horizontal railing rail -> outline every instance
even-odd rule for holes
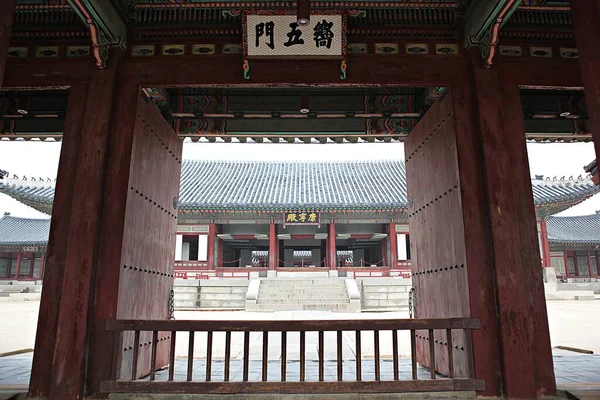
[[[446,319],[389,319],[355,320],[206,321],[192,320],[106,320],[104,329],[133,339],[133,346],[125,346],[125,351],[134,349],[128,355],[130,362],[121,364],[124,369],[114,368],[111,380],[102,382],[101,391],[107,393],[318,393],[400,392],[484,390],[484,381],[474,378],[471,340],[472,330],[481,328],[479,320],[468,318]],[[388,369],[388,376],[382,378],[382,360],[380,348],[380,335],[381,331],[391,331],[393,373]],[[399,372],[398,331],[410,332],[410,370]],[[199,380],[194,348],[199,332],[207,336],[203,380]],[[250,346],[250,334],[262,333],[262,357],[253,365],[258,368],[251,375]],[[318,367],[318,381],[306,378],[312,373],[317,374],[307,363],[307,333],[317,336],[315,343],[308,343],[311,349],[316,345]],[[187,357],[184,372],[176,373],[176,341],[181,337],[187,340]],[[225,332],[224,359],[216,361],[220,367],[213,367],[213,339],[216,332]],[[426,358],[433,367],[425,375],[417,363],[417,339],[421,340],[428,351]],[[353,333],[355,340],[352,360],[343,359],[343,333]],[[438,373],[440,365],[436,363],[436,347],[437,343],[446,345],[446,377]],[[363,359],[363,332],[373,332],[373,359]],[[454,349],[463,353],[467,360],[467,369],[455,377]],[[240,336],[243,332],[243,346],[240,352],[241,359],[232,360],[232,334]],[[453,345],[453,331],[464,331],[466,346]],[[269,357],[269,338],[281,344],[275,359]],[[299,336],[298,349],[288,347],[289,333]],[[331,345],[336,358],[326,362],[324,348]],[[372,362],[375,370],[363,373],[363,364]],[[114,357],[124,356],[122,345],[115,347]],[[232,379],[232,367],[235,363],[241,379]],[[281,370],[278,379],[273,379],[272,373],[274,369]],[[297,354],[300,360],[288,360],[288,354]],[[291,365],[299,368],[299,373],[287,371]],[[165,361],[157,362],[157,355],[160,351]],[[324,341],[326,332],[336,339]],[[139,376],[142,369],[150,373],[146,376]],[[156,371],[168,365],[168,371]],[[143,369],[139,362],[148,364]],[[141,356],[142,349],[149,352]],[[375,379],[365,379],[367,374]],[[258,343],[255,336],[251,343]],[[355,369],[349,372],[348,365]],[[329,374],[325,374],[326,363]],[[159,340],[159,332],[164,335]]]

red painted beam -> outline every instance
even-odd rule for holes
[[[8,57],[8,52],[15,13],[16,7],[16,0],[4,0],[0,9],[0,88],[3,88],[3,80],[6,64]]]
[[[579,57],[579,64],[584,84],[584,89],[595,149],[597,162],[600,166],[600,57],[598,54],[598,43],[600,43],[600,0],[571,0],[570,5]]]
[[[8,88],[33,88],[37,87],[54,88],[62,88],[80,84],[86,84],[90,83],[92,71],[96,68],[94,64],[91,60],[86,58],[65,60],[57,59],[22,59],[12,58],[7,61],[3,87]]]

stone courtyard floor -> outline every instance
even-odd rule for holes
[[[548,303],[549,323],[553,347],[565,346],[594,351],[592,355],[553,349],[554,367],[559,388],[567,389],[584,388],[591,390],[600,390],[600,320],[600,301],[552,301]],[[38,302],[0,303],[0,354],[34,347]],[[407,312],[367,313],[355,314],[320,312],[286,312],[264,313],[226,312],[176,312],[176,319],[231,320],[238,319],[259,320],[310,319],[351,319],[408,318]],[[29,381],[32,353],[0,357],[0,388],[4,385],[27,385]],[[262,349],[262,333],[252,333],[250,343],[250,380],[260,380]],[[325,333],[325,380],[335,380],[337,375],[335,333]],[[373,340],[372,332],[363,332],[362,340],[363,380],[374,379]],[[299,380],[299,334],[288,333],[288,380]],[[344,377],[354,377],[356,357],[353,332],[345,332],[343,338]],[[391,379],[392,373],[391,332],[380,332],[382,379]],[[307,332],[306,344],[307,380],[317,380],[317,336]],[[215,333],[213,340],[213,380],[223,379],[224,333]],[[204,380],[205,371],[206,337],[197,333],[195,343],[194,379]],[[280,335],[275,333],[269,336],[269,379],[279,379]],[[243,340],[235,332],[232,336],[231,367],[231,379],[241,380],[242,350]],[[188,343],[186,334],[179,334],[176,341],[176,379],[184,377]],[[399,337],[400,369],[401,379],[409,379],[410,362],[407,357],[410,353],[409,336],[401,333]],[[166,377],[166,371],[159,373],[159,379]],[[424,369],[419,374],[428,374]]]

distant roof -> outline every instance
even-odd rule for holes
[[[184,211],[196,210],[197,212],[239,210],[252,211],[298,209],[325,210],[407,210],[407,196],[405,163],[399,160],[307,162],[301,161],[215,161],[184,160],[182,167],[179,209]],[[532,180],[534,200],[538,215],[545,218],[564,210],[600,192],[600,186],[594,186],[590,179],[544,179],[539,176]],[[54,182],[41,179],[6,179],[0,180],[0,193],[4,193],[43,212],[50,214],[54,193]]]
[[[575,246],[579,245],[600,246],[600,211],[595,214],[586,216],[568,217],[551,217],[547,222],[548,236],[550,245],[571,245]]]
[[[46,246],[48,241],[50,225],[50,219],[30,219],[13,217],[6,215],[0,218],[0,248],[7,248],[27,246]]]

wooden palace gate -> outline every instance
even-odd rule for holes
[[[319,342],[325,332],[374,330],[375,322],[290,322],[282,328],[266,322],[208,324],[167,320],[169,288],[172,283],[182,138],[221,137],[218,133],[178,135],[143,92],[195,88],[370,88],[374,87],[447,88],[409,133],[405,146],[417,319],[379,325],[382,329],[415,331],[415,359],[432,369],[433,386],[361,381],[320,386],[310,382],[296,382],[293,391],[393,391],[437,388],[441,390],[476,389],[479,395],[520,399],[556,395],[526,147],[521,91],[544,88],[586,91],[591,127],[586,138],[595,141],[596,153],[600,153],[600,106],[597,44],[600,40],[600,11],[597,0],[571,0],[572,7],[521,7],[517,1],[498,1],[491,15],[488,1],[472,0],[473,12],[465,14],[461,4],[392,2],[381,25],[353,25],[349,38],[357,53],[341,53],[335,58],[247,59],[227,42],[241,46],[241,25],[225,25],[238,16],[238,2],[194,4],[76,0],[20,4],[7,0],[0,6],[0,85],[3,91],[69,90],[68,108],[64,112],[63,141],[53,207],[47,261],[29,393],[31,398],[69,399],[101,397],[127,380],[133,380],[173,361],[172,332],[206,332],[212,343],[212,332],[280,332],[283,338],[288,331],[317,332]],[[379,21],[379,2],[339,2],[360,21],[370,12]],[[484,57],[475,49],[462,46],[474,30],[491,42]],[[136,389],[170,392],[196,387],[190,383],[182,389],[149,381]],[[498,34],[509,9],[520,15],[519,24]],[[216,28],[195,18],[203,11],[226,24]],[[394,20],[394,15],[422,15],[421,20]],[[229,390],[213,383],[201,390],[219,392]],[[277,391],[256,381],[255,392]],[[88,18],[92,4],[108,8]],[[281,5],[293,15],[297,5],[286,1]],[[503,54],[497,43],[501,39],[510,45]],[[538,29],[547,14],[557,18]],[[435,379],[435,370],[454,379]],[[167,16],[169,25],[151,25]],[[342,118],[359,118],[354,112],[344,112]],[[192,28],[171,29],[181,21]],[[432,25],[431,14],[443,19]],[[244,121],[243,112],[230,118]],[[553,32],[556,21],[567,21]],[[121,18],[136,16],[136,24]],[[379,45],[387,37],[396,43]],[[256,2],[266,11],[269,2]],[[125,2],[133,6],[128,15]],[[228,142],[234,135],[221,135]]]

